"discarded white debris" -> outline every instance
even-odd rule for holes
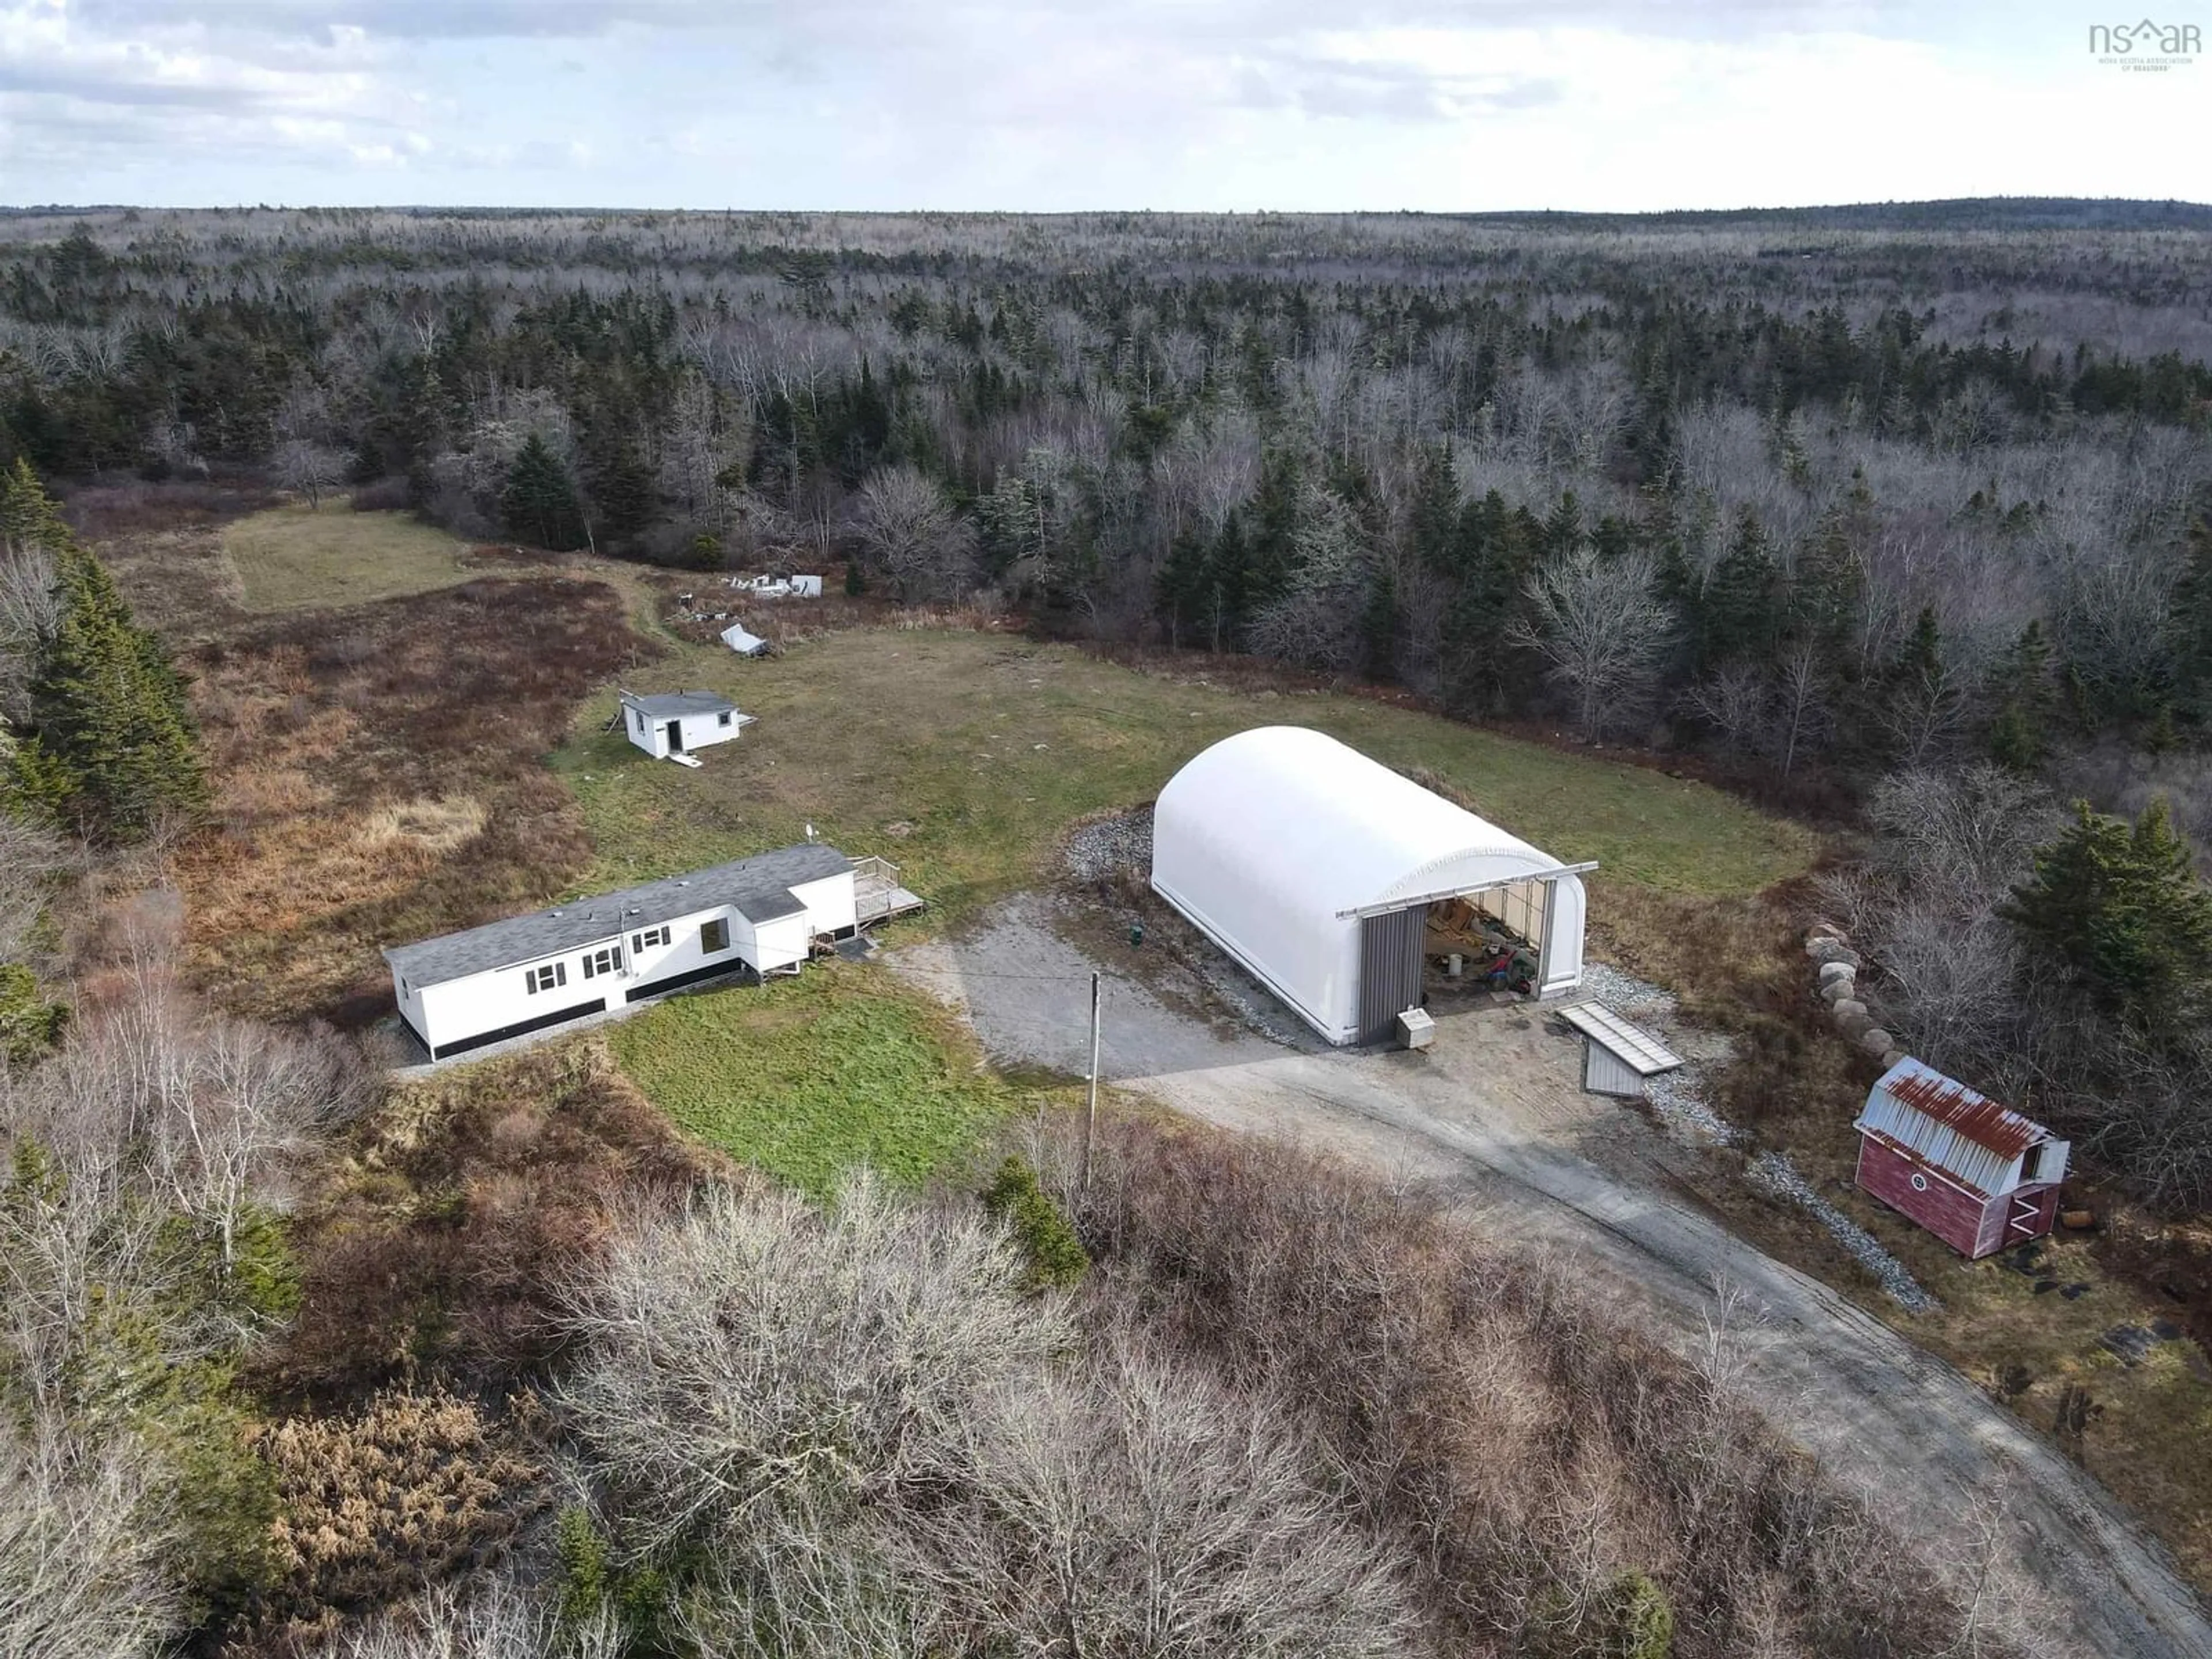
[[[726,586],[762,599],[821,598],[823,592],[823,578],[818,574],[793,574],[784,576],[757,574],[754,575],[734,575],[725,578]]]
[[[722,631],[720,638],[737,655],[756,657],[764,654],[769,647],[767,641],[749,632],[741,623],[736,623]]]

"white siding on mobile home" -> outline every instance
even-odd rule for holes
[[[765,974],[792,970],[805,961],[816,936],[848,936],[856,927],[855,866],[833,847],[807,843],[386,951],[399,1014],[434,1060],[743,970]]]

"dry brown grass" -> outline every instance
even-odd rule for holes
[[[715,1154],[691,1146],[614,1066],[599,1033],[448,1071],[402,1086],[358,1125],[298,1218],[295,1243],[305,1266],[301,1312],[259,1364],[261,1384],[280,1395],[341,1399],[386,1382],[442,1378],[472,1386],[505,1387],[549,1353],[554,1339],[547,1316],[554,1286],[599,1246],[613,1212],[678,1200],[708,1172],[732,1173]]]
[[[555,893],[584,866],[589,852],[578,812],[538,763],[560,741],[575,702],[635,653],[619,594],[603,583],[570,577],[488,581],[262,628],[204,647],[193,658],[195,706],[203,726],[222,833],[193,845],[179,861],[191,912],[191,969],[212,997],[232,1011],[285,1019],[311,1013],[355,1024],[381,1012],[389,993],[379,948],[532,907]]]
[[[474,1401],[434,1389],[422,1394],[388,1391],[346,1415],[286,1419],[257,1429],[253,1446],[274,1474],[279,1510],[271,1540],[281,1577],[267,1595],[253,1630],[226,1645],[226,1654],[289,1654],[335,1629],[343,1617],[376,1610],[410,1597],[422,1585],[481,1568],[506,1551],[521,1528],[551,1502],[544,1470],[527,1444],[527,1431],[541,1412],[526,1395],[495,1416]]]

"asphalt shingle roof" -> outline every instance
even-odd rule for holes
[[[652,718],[672,718],[690,714],[734,711],[736,704],[726,697],[707,691],[683,691],[641,696],[624,694],[623,700],[627,706],[639,708]]]
[[[615,939],[624,933],[726,906],[757,924],[800,913],[804,908],[790,890],[795,885],[849,872],[854,866],[842,852],[823,843],[804,843],[748,858],[385,951],[386,959],[414,986],[433,985],[497,969],[533,963]]]

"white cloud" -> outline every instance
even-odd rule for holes
[[[721,206],[1657,208],[2009,192],[2205,196],[2202,118],[2212,62],[2161,78],[2099,70],[2083,50],[2085,21],[2048,0],[2000,9],[1990,0],[1933,16],[1882,2],[1737,0],[1691,6],[1647,0],[0,0],[0,192],[19,200],[390,200],[403,173],[407,200]]]

